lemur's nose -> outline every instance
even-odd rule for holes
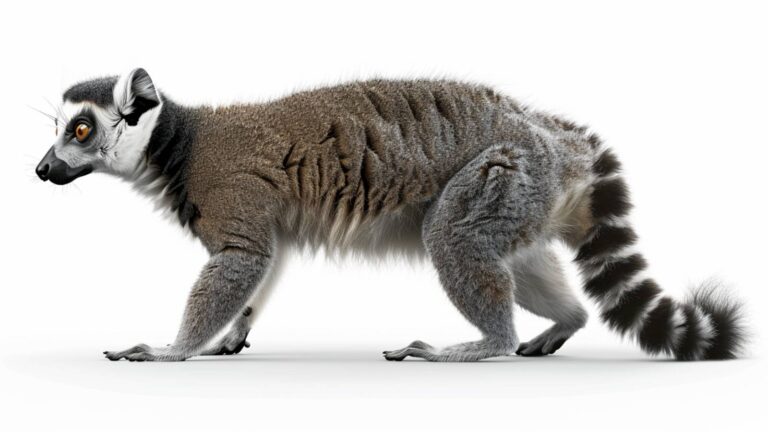
[[[40,162],[36,168],[36,173],[41,180],[45,181],[49,180],[54,164],[58,159],[55,154],[52,146]]]
[[[39,178],[43,181],[47,181],[48,180],[48,176],[50,169],[50,164],[45,161],[43,161],[37,166],[36,171],[36,173]]]

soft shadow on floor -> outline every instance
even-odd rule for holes
[[[332,350],[324,351],[301,351],[243,352],[239,354],[226,356],[199,356],[188,360],[196,362],[227,362],[231,361],[246,362],[341,362],[370,363],[391,363],[395,364],[401,362],[388,362],[381,355],[377,356],[370,351],[354,350]],[[614,351],[606,352],[596,351],[586,356],[582,355],[569,355],[559,354],[537,357],[508,356],[492,358],[465,364],[510,363],[526,364],[533,363],[610,363],[676,363],[673,359],[657,357],[645,357],[640,352],[636,358],[619,355]],[[413,363],[439,364],[416,358],[407,358],[402,362]],[[462,364],[459,362],[447,362],[451,364]]]

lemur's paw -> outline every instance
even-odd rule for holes
[[[542,356],[555,353],[568,339],[570,337],[541,337],[546,335],[541,335],[526,343],[521,343],[515,353],[516,354],[522,356]]]
[[[251,344],[246,340],[251,330],[251,324],[248,318],[254,310],[249,305],[233,324],[227,333],[217,342],[208,349],[203,351],[203,355],[228,355],[237,354],[245,348],[250,348]]]
[[[120,351],[104,351],[103,353],[108,360],[115,361],[125,359],[129,361],[182,361],[187,358],[179,354],[175,353],[171,347],[161,348],[153,348],[145,344],[140,344],[126,350]]]
[[[401,349],[388,351],[383,351],[383,354],[386,360],[391,361],[400,361],[409,356],[424,358],[426,354],[430,354],[435,351],[432,346],[422,341],[417,340],[413,342],[406,347]]]
[[[231,355],[240,353],[244,348],[248,348],[252,345],[246,340],[249,333],[249,331],[245,331],[244,333],[236,332],[230,332],[217,344],[212,348],[204,352],[203,355]]]
[[[103,351],[106,358],[112,361],[116,361],[124,358],[130,361],[141,361],[154,360],[150,352],[152,348],[145,344],[140,344],[126,350],[120,351]]]

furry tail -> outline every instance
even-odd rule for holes
[[[646,275],[647,262],[634,248],[637,238],[626,217],[631,207],[628,190],[624,181],[619,174],[620,164],[611,151],[603,150],[592,167],[596,177],[590,197],[593,226],[580,245],[576,259],[585,280],[584,288],[587,294],[599,303],[602,320],[619,333],[634,338],[646,352],[653,355],[662,354],[672,355],[679,360],[728,359],[735,358],[743,347],[746,335],[743,323],[742,304],[728,297],[715,283],[708,283],[691,291],[690,295],[681,302],[664,295],[657,283]]]

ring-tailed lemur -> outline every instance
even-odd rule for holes
[[[523,106],[487,87],[456,82],[420,80],[404,81],[372,80],[301,92],[268,103],[210,107],[181,107],[158,91],[146,71],[138,68],[125,75],[82,82],[66,90],[58,119],[66,125],[37,168],[38,177],[62,185],[93,171],[118,175],[157,197],[205,246],[212,256],[191,291],[176,342],[161,348],[139,345],[123,351],[105,351],[110,360],[183,360],[199,354],[236,353],[243,349],[255,312],[253,304],[280,251],[293,245],[323,246],[342,251],[418,250],[429,256],[451,301],[482,333],[483,339],[439,349],[419,341],[383,354],[390,361],[412,356],[434,361],[471,361],[514,353],[525,356],[552,354],[585,323],[588,315],[568,286],[550,243],[559,239],[576,251],[587,294],[599,303],[603,320],[620,333],[635,338],[646,352],[688,360],[733,358],[744,343],[739,304],[704,286],[682,303],[663,294],[657,284],[646,275],[646,259],[632,247],[638,238],[626,218],[631,206],[617,158],[586,127]],[[554,322],[553,326],[527,343],[519,343],[513,322],[513,303]]]

